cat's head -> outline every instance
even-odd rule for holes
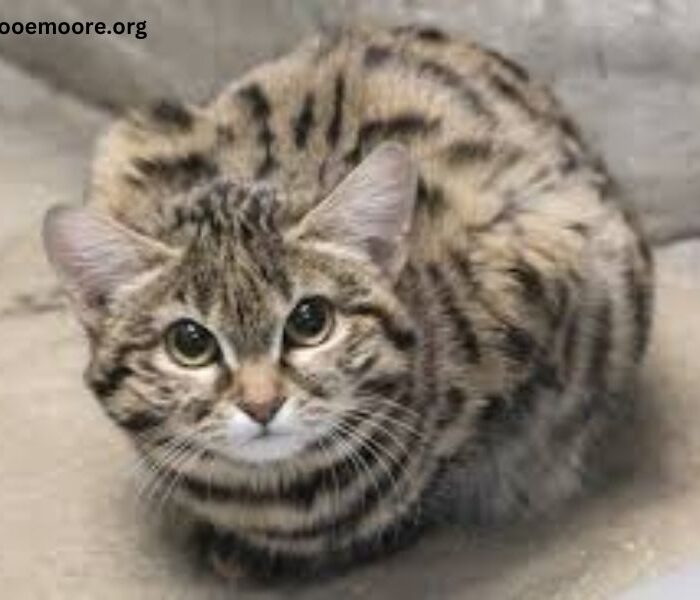
[[[416,189],[416,171],[406,150],[394,143],[378,147],[322,201],[298,222],[281,228],[276,215],[280,205],[274,189],[260,186],[245,187],[220,178],[172,208],[164,229],[155,240],[92,208],[56,207],[47,214],[44,230],[45,248],[91,341],[91,361],[85,378],[111,417],[138,440],[143,449],[173,437],[236,461],[258,463],[298,459],[305,449],[347,426],[349,415],[364,421],[389,410],[408,381],[416,337],[410,316],[394,292],[396,280],[405,263]]]

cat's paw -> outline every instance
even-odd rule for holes
[[[209,550],[208,555],[208,563],[214,573],[223,580],[230,582],[240,582],[247,578],[247,573],[238,560],[230,553],[223,551],[214,544]]]

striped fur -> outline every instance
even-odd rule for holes
[[[287,56],[249,72],[207,107],[188,107],[170,101],[117,122],[98,147],[89,203],[134,231],[181,251],[180,259],[103,306],[104,317],[94,331],[87,381],[111,417],[132,436],[177,503],[212,531],[217,549],[254,568],[321,568],[386,548],[426,522],[427,500],[449,480],[455,464],[460,480],[452,486],[465,512],[489,519],[545,510],[578,491],[589,454],[614,414],[646,345],[651,301],[651,261],[641,233],[598,159],[592,155],[556,101],[519,66],[499,54],[431,28],[405,27],[391,31],[357,30],[321,35]],[[187,313],[201,319],[240,356],[272,352],[283,315],[301,290],[316,290],[331,298],[346,330],[341,346],[318,352],[310,365],[282,352],[273,355],[285,386],[300,398],[301,409],[340,411],[335,433],[316,438],[291,458],[261,465],[228,459],[210,447],[202,450],[195,434],[220,420],[223,392],[237,373],[223,368],[206,385],[163,369],[159,337],[169,314]],[[420,172],[408,262],[395,283],[381,278],[372,269],[324,248],[291,243],[285,235],[381,141],[395,140],[407,147]]]

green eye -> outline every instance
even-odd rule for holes
[[[301,300],[288,317],[285,327],[285,340],[288,345],[306,347],[318,345],[325,341],[333,330],[334,322],[333,310],[329,301],[318,295]]]
[[[218,357],[219,349],[216,340],[209,330],[190,319],[182,319],[170,325],[165,334],[165,346],[172,359],[181,366],[192,368],[202,367],[211,363]]]

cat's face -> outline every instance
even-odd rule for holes
[[[86,379],[111,417],[136,437],[143,450],[176,439],[229,460],[250,463],[292,460],[303,457],[304,450],[372,415],[391,409],[412,366],[413,324],[393,292],[394,280],[402,265],[416,181],[402,150],[393,147],[377,150],[333,194],[292,228],[281,232],[276,223],[274,194],[262,188],[243,189],[225,181],[204,190],[173,214],[178,215],[157,243],[83,209],[60,209],[47,219],[46,241],[50,257],[62,276],[91,338],[92,358]]]

